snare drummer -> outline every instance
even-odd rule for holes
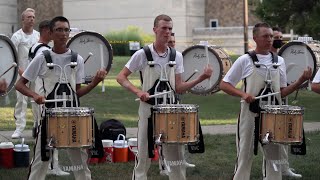
[[[248,54],[246,54],[241,56],[237,59],[220,84],[220,88],[227,93],[234,96],[241,97],[244,101],[241,105],[241,109],[238,121],[237,138],[237,162],[235,168],[235,172],[234,179],[246,180],[250,179],[251,165],[252,165],[254,146],[254,125],[256,114],[249,110],[250,103],[255,102],[255,96],[258,96],[260,91],[265,87],[265,79],[266,69],[262,65],[258,67],[253,65],[253,61]],[[273,41],[273,32],[270,26],[265,23],[257,23],[253,29],[253,38],[256,43],[256,49],[253,51],[257,54],[258,63],[266,65],[270,69],[272,77],[272,87],[275,92],[281,92],[281,96],[277,95],[276,99],[281,103],[281,98],[287,96],[299,87],[302,83],[311,78],[312,71],[310,67],[306,70],[296,82],[288,86],[286,82],[286,67],[283,58],[279,56],[277,56],[279,68],[278,66],[277,69],[271,65],[274,60],[270,51]],[[274,166],[274,162],[267,160],[279,157],[280,145],[274,144],[263,145],[263,155],[265,160],[263,164],[265,168],[263,166],[264,179],[277,180],[282,178],[281,172]],[[241,79],[243,82],[243,89],[240,90],[235,87]],[[253,103],[252,106],[256,106]]]
[[[302,176],[301,174],[297,174],[293,172],[293,168],[291,168],[289,167],[288,150],[288,145],[281,145],[283,146],[281,152],[282,159],[285,159],[287,162],[281,165],[281,169],[283,177],[284,176],[288,176],[292,177],[301,178]],[[272,28],[273,32],[273,43],[271,49],[272,52],[277,53],[283,44],[283,35],[281,29],[278,27],[274,27]],[[285,102],[284,104],[286,104]]]
[[[17,83],[16,89],[25,95],[31,97],[39,104],[44,104],[46,99],[51,92],[54,92],[55,85],[59,82],[60,70],[55,67],[51,70],[47,65],[44,55],[42,53],[34,58]],[[54,46],[49,52],[53,63],[62,66],[70,63],[71,57],[71,50],[67,48],[66,43],[67,43],[70,31],[70,25],[68,20],[65,17],[59,16],[52,19],[50,23],[50,30],[51,36],[54,41]],[[81,88],[81,85],[84,81],[84,65],[83,58],[78,54],[76,59],[77,65],[73,68],[67,68],[65,73],[73,90],[72,96],[76,98],[84,95],[91,91],[100,82],[105,78],[106,72],[105,70],[99,70],[91,83],[87,86]],[[41,146],[42,129],[40,127],[35,147],[35,155],[30,167],[28,179],[32,180],[37,179],[42,180],[45,178],[49,163],[48,158],[41,153],[46,151]],[[91,173],[87,165],[88,156],[85,149],[75,148],[67,149],[68,155],[73,166],[81,164],[80,168],[73,172],[76,180],[84,179],[87,180],[91,179]],[[25,84],[30,81],[34,81],[37,77],[41,78],[44,84],[45,96],[42,96],[30,90]],[[43,157],[44,161],[41,161]],[[42,122],[44,122],[43,118]]]
[[[146,102],[151,94],[147,92],[155,83],[158,78],[159,80],[159,69],[150,67],[147,63],[146,55],[143,49],[136,52],[118,75],[117,78],[118,83],[128,90],[136,95],[140,98],[138,130],[138,151],[136,164],[134,170],[132,179],[137,179],[141,180],[147,179],[147,172],[151,163],[148,153],[148,135],[147,131],[148,123],[148,119],[151,115],[150,109],[152,106]],[[169,16],[161,14],[155,18],[153,30],[155,34],[155,42],[149,45],[148,46],[151,52],[153,60],[156,63],[162,64],[162,66],[169,61],[170,51],[167,44],[171,34],[173,25],[172,20]],[[206,67],[203,74],[202,74],[195,80],[187,82],[182,82],[181,75],[183,72],[183,58],[181,52],[176,52],[175,65],[167,77],[173,89],[178,93],[184,92],[204,80],[210,77],[212,73],[212,67],[210,66]],[[182,149],[184,149],[184,145],[175,145],[177,144],[167,145],[163,144],[164,156],[168,161],[184,161],[184,156],[182,153]],[[181,180],[186,179],[186,169],[184,164],[170,167],[172,171],[168,173],[170,179]],[[143,85],[142,90],[133,85],[128,79],[131,74],[140,70],[143,72]]]

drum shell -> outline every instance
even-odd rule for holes
[[[162,134],[161,141],[164,143],[180,143],[185,144],[191,142],[197,142],[199,134],[198,119],[198,105],[176,104],[173,105],[169,104],[167,105],[159,105],[153,106],[153,113],[152,118],[153,116],[154,133],[155,139],[158,139],[160,134]]]
[[[79,148],[88,147],[92,146],[93,142],[93,136],[94,132],[93,123],[93,109],[85,107],[75,107],[71,108],[56,108],[48,109],[46,113],[47,119],[47,140],[49,144],[51,137],[52,139],[52,146],[58,148]]]
[[[269,138],[270,142],[274,143],[287,144],[301,144],[303,136],[303,109],[297,110],[294,111],[290,110],[291,106],[283,106],[288,109],[281,109],[280,110],[274,109],[268,109],[261,112],[260,136],[260,138],[262,141],[266,134],[269,133]],[[272,106],[278,108],[282,108],[282,106]]]

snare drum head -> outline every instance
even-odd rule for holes
[[[190,47],[183,51],[183,56],[184,72],[182,75],[182,80],[185,81],[190,81],[195,79],[200,76],[203,72],[204,71],[204,67],[208,64],[205,51],[205,46],[201,45],[197,45]],[[219,84],[222,77],[223,67],[220,59],[219,56],[215,50],[209,47],[208,50],[209,60],[209,64],[211,64],[213,69],[213,73],[210,79],[205,80],[190,89],[190,92],[194,94],[198,94],[205,95],[211,93],[212,90]]]
[[[15,48],[13,44],[10,39],[6,36],[2,35],[0,35],[0,53],[1,55],[0,60],[1,58],[0,74],[2,74],[6,71],[11,67],[12,67],[14,63],[18,64],[17,59],[17,53]],[[16,66],[12,68],[1,77],[0,79],[5,79],[5,80],[7,83],[8,87],[6,92],[1,94],[0,95],[3,96],[9,93],[10,89],[11,90],[15,83],[17,78],[18,72],[18,66]]]
[[[288,86],[298,80],[301,75],[302,75],[304,70],[309,66],[312,70],[312,79],[315,75],[316,71],[316,57],[314,53],[310,47],[306,44],[302,42],[295,41],[285,44],[279,51],[279,56],[283,57],[286,65],[287,81]],[[301,87],[306,87],[308,83],[304,83]]]
[[[92,78],[94,77],[96,73],[101,67],[109,71],[111,67],[113,56],[112,52],[112,48],[108,41],[101,35],[95,32],[84,31],[77,34],[71,38],[68,42],[67,46],[72,50],[80,54],[83,58],[85,62],[85,74],[86,82],[91,82]],[[92,53],[92,56],[86,61],[87,57]]]

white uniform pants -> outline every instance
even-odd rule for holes
[[[39,126],[39,131],[38,136],[36,141],[34,158],[33,159],[30,166],[28,179],[31,180],[44,180],[46,176],[48,168],[48,166],[51,161],[42,161],[41,158],[41,126]],[[68,157],[69,157],[72,164],[76,166],[80,164],[84,167],[82,169],[78,171],[73,171],[76,180],[91,180],[91,173],[87,165],[87,161],[88,157],[87,153],[85,149],[77,148],[71,148],[66,150],[68,153]]]
[[[139,109],[139,117],[140,117],[138,125],[138,152],[135,166],[132,179],[135,180],[147,180],[147,173],[151,163],[151,159],[149,158],[148,151],[148,136],[147,132],[148,126],[148,118],[151,113],[150,111],[151,105],[141,102]],[[173,144],[167,145],[163,144],[163,153],[164,157],[170,166],[171,172],[169,172],[169,180],[186,180],[186,168],[184,163],[184,158],[183,149],[185,148],[183,144]]]
[[[17,101],[16,103],[14,113],[16,128],[17,131],[23,132],[24,129],[26,125],[26,119],[27,107],[27,103],[28,97],[24,95],[17,91],[16,92]]]

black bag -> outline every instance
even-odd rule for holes
[[[203,153],[205,152],[205,148],[203,135],[201,125],[199,121],[199,141],[198,141],[195,143],[188,143],[188,149],[189,153],[193,154],[196,153]]]
[[[122,122],[119,121],[115,119],[111,119],[106,121],[105,121],[100,124],[100,131],[101,137],[102,139],[106,139],[117,140],[117,138],[119,134],[124,134],[122,135],[126,136],[126,129]]]

